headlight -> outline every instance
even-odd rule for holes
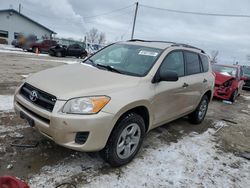
[[[94,114],[99,112],[110,100],[110,98],[106,96],[98,96],[94,97],[84,97],[71,99],[68,101],[66,103],[63,108],[62,112],[64,113],[75,114]]]

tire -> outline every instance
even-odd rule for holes
[[[209,101],[208,96],[206,95],[204,95],[201,100],[198,106],[195,111],[190,114],[189,114],[188,118],[189,116],[189,121],[194,124],[200,124],[204,119],[206,115],[208,107]]]
[[[231,102],[235,102],[236,99],[238,95],[238,90],[236,89],[231,95],[230,100]]]
[[[138,152],[141,147],[145,133],[145,124],[143,118],[139,115],[135,113],[131,112],[122,117],[120,121],[119,120],[112,132],[104,149],[100,151],[100,154],[102,158],[112,166],[114,167],[118,167],[126,164],[130,162],[135,156]],[[132,144],[135,143],[137,144]]]
[[[33,53],[37,53],[36,52],[37,47],[33,47],[32,50]]]
[[[62,57],[62,53],[60,52],[56,52],[56,55],[54,56],[58,57]]]

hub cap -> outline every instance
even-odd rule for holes
[[[118,154],[119,158],[124,159],[128,158],[133,154],[137,147],[139,143],[141,135],[141,131],[139,125],[135,123],[131,123],[133,124],[128,125],[122,132],[118,140],[117,147],[117,156]]]
[[[200,120],[204,118],[207,108],[208,104],[207,106],[207,101],[205,100],[203,100],[200,106],[198,114],[198,117]]]

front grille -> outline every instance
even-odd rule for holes
[[[18,105],[20,106],[29,113],[33,116],[41,121],[42,121],[47,124],[50,124],[50,120],[39,115],[30,110],[21,104],[22,103],[17,102]]]
[[[56,101],[56,97],[41,90],[34,87],[29,84],[25,83],[20,90],[20,94],[30,102],[42,108],[51,112],[52,112],[53,109]],[[33,96],[32,98],[32,94],[34,94]]]

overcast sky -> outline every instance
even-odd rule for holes
[[[197,46],[209,53],[213,50],[219,50],[219,61],[230,64],[234,61],[238,61],[242,64],[247,64],[246,57],[250,52],[250,18],[211,17],[207,16],[192,15],[173,13],[139,6],[134,38],[157,40],[175,41]],[[4,9],[11,8],[18,9],[18,4],[22,3],[22,13],[34,20],[48,27],[56,32],[58,37],[64,37],[78,39],[83,39],[87,31],[94,27],[101,31],[106,33],[107,42],[130,39],[135,5],[135,0],[91,0],[87,1],[77,0],[1,0],[0,9]],[[139,0],[139,4],[157,7],[187,11],[215,13],[230,14],[243,14],[250,15],[250,0],[182,0]],[[128,8],[105,15],[97,16],[124,7]]]

